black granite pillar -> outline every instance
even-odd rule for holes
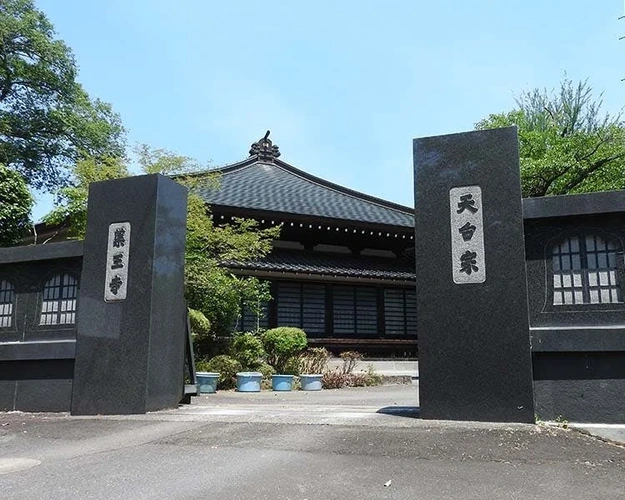
[[[183,281],[187,193],[184,187],[161,175],[149,175],[95,183],[90,186],[87,229],[79,296],[76,355],[71,410],[72,415],[143,413],[177,405],[182,398],[184,370],[185,326],[185,305],[183,293]]]
[[[523,230],[516,127],[414,139],[417,305],[421,417],[428,419],[533,422],[534,418]]]

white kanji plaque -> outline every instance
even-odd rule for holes
[[[483,208],[481,187],[477,186],[453,187],[450,192],[451,236],[451,247],[452,273],[454,284],[484,283],[486,279],[486,269],[483,224]]]
[[[104,300],[108,302],[121,301],[126,299],[127,293],[127,288],[130,244],[131,226],[129,222],[121,222],[109,224],[108,243],[106,265],[106,278],[104,290]]]

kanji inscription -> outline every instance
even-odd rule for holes
[[[104,300],[108,302],[125,300],[127,293],[128,272],[131,228],[129,222],[123,222],[119,223],[114,223],[109,225],[107,254],[106,265],[106,277],[104,291]]]
[[[451,260],[453,281],[457,284],[482,283],[486,281],[486,269],[483,228],[483,209],[481,188],[477,186],[453,187],[450,192],[451,238]]]

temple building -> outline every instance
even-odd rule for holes
[[[256,277],[270,282],[273,300],[263,306],[263,313],[259,318],[244,310],[238,329],[248,331],[257,327],[296,326],[306,330],[310,343],[339,351],[352,348],[373,354],[416,355],[416,317],[413,209],[352,190],[311,175],[279,159],[280,152],[267,135],[251,146],[249,159],[214,170],[221,175],[218,188],[203,188],[200,194],[210,207],[216,223],[225,223],[236,217],[254,218],[262,228],[282,224],[280,239],[273,242],[273,251],[263,259],[243,264],[225,263],[236,274]]]

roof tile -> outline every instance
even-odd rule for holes
[[[200,189],[200,194],[207,203],[218,205],[330,218],[407,227],[414,227],[413,209],[409,208],[351,190],[310,175],[276,159],[273,163],[257,161],[251,162],[243,162],[239,165],[216,170],[221,174],[219,187]]]
[[[241,269],[312,274],[349,277],[406,280],[415,281],[415,268],[406,260],[378,257],[349,255],[318,252],[281,250],[274,250],[272,253],[259,260],[245,263],[229,262],[221,263],[228,267]]]

